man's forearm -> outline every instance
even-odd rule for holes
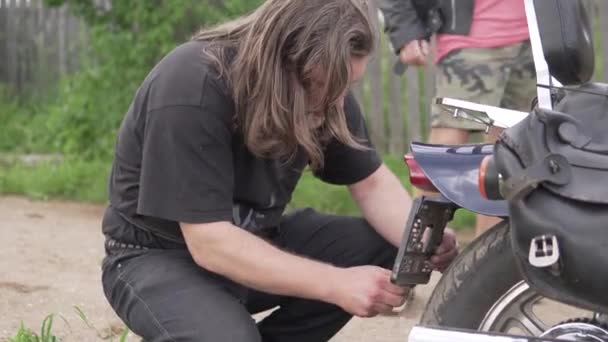
[[[350,187],[350,191],[362,212],[364,216],[375,229],[381,235],[388,241],[395,246],[399,246],[405,226],[412,204],[411,196],[407,192],[397,177],[383,164],[372,176],[358,184]]]
[[[228,223],[224,222],[212,224],[215,226],[189,225],[182,225],[188,247],[196,262],[202,267],[231,279],[236,282],[260,291],[281,295],[301,297],[329,302],[332,295],[332,277],[336,272],[336,267],[297,256],[283,251],[252,234]]]

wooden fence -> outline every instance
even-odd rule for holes
[[[13,92],[19,95],[42,95],[54,86],[62,75],[78,70],[81,52],[85,51],[87,43],[86,28],[82,21],[70,15],[66,7],[56,8],[48,8],[42,5],[42,0],[0,0],[0,62],[0,83],[9,84]]]
[[[43,7],[42,0],[0,0],[0,85],[9,83],[17,94],[44,94],[55,85],[60,76],[78,70],[80,57],[87,45],[87,35],[86,26],[78,19],[71,16],[65,7],[51,9]],[[373,140],[380,150],[391,153],[401,153],[406,150],[411,140],[423,141],[428,133],[428,110],[434,91],[433,76],[434,68],[430,62],[427,68],[409,68],[402,77],[395,76],[391,71],[396,57],[391,51],[385,35],[380,32],[381,48],[370,62],[366,75],[355,90],[365,112]],[[594,20],[596,51],[598,56],[596,76],[597,80],[608,80],[608,58],[601,58],[608,55],[608,0],[586,0]],[[100,2],[109,3],[109,0],[94,0]],[[371,8],[374,14],[378,13],[377,8]]]

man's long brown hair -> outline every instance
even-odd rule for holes
[[[349,86],[352,58],[361,58],[371,55],[376,43],[375,30],[369,18],[367,3],[363,0],[268,0],[250,15],[198,33],[192,39],[211,42],[204,52],[226,80],[235,102],[237,128],[241,130],[248,149],[258,156],[269,157],[287,161],[295,157],[300,147],[304,150],[313,169],[323,167],[323,145],[331,138],[335,138],[345,144],[357,148],[365,148],[349,131],[343,109],[338,102]],[[325,77],[320,82],[311,76],[315,75]],[[230,51],[234,52],[234,58],[226,58]]]

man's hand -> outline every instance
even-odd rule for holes
[[[412,65],[422,66],[426,65],[430,49],[429,43],[425,40],[413,40],[406,44],[401,48],[399,57],[403,64]]]
[[[442,241],[435,254],[431,259],[433,267],[441,272],[445,271],[458,254],[458,245],[454,231],[450,228],[446,228],[443,236]]]
[[[388,313],[392,312],[393,308],[403,305],[409,289],[394,285],[390,281],[390,270],[374,266],[358,266],[339,270],[339,273],[335,279],[335,290],[332,302],[351,314],[361,317],[372,317],[381,313]]]

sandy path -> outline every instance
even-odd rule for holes
[[[0,329],[0,341],[14,336],[21,322],[38,332],[45,316],[50,313],[61,315],[68,323],[56,317],[53,331],[65,341],[88,341],[117,340],[116,334],[123,326],[106,302],[100,286],[100,262],[103,256],[102,241],[99,226],[103,208],[99,206],[62,202],[37,202],[18,197],[0,197],[0,240],[2,244],[0,251]],[[394,316],[385,316],[368,319],[353,319],[332,341],[338,342],[375,341],[383,342],[404,341],[411,326],[417,321],[432,287],[418,288],[416,300],[401,314]],[[82,309],[96,329],[91,329],[78,317],[74,305]],[[139,341],[132,335],[128,341]]]

